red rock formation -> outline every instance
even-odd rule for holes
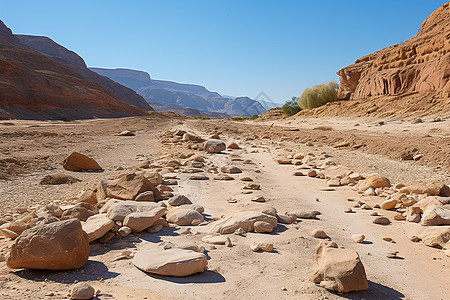
[[[85,79],[77,73],[47,57],[23,46],[7,27],[0,20],[0,118],[47,119],[74,119],[100,117],[119,117],[137,115],[147,115],[146,111],[124,102],[115,97],[110,91],[91,81]]]
[[[418,34],[404,43],[391,46],[358,59],[354,64],[346,67],[336,73],[340,76],[339,99],[361,99],[381,95],[401,95],[413,92],[437,92],[443,97],[450,97],[450,7],[448,2],[436,10],[424,21]]]
[[[112,92],[113,96],[144,110],[149,111],[154,109],[148,104],[144,98],[131,89],[124,86],[106,77],[100,75],[95,72],[88,69],[83,59],[79,55],[74,52],[69,50],[55,42],[50,38],[43,36],[15,35],[21,43],[32,50],[36,51],[67,67],[81,75],[85,79],[95,82]]]

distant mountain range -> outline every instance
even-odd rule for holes
[[[148,115],[147,111],[152,109],[144,99],[132,90],[118,84],[87,69],[81,57],[45,37],[17,36],[13,35],[11,30],[0,20],[0,119],[20,118],[25,119],[78,119],[100,117],[120,117],[142,115]]]
[[[198,111],[204,116],[220,116],[224,117],[235,116],[251,116],[256,114],[260,114],[267,110],[257,101],[253,100],[248,97],[241,97],[231,98],[222,96],[216,92],[211,92],[204,87],[199,85],[177,83],[175,82],[151,79],[150,75],[143,71],[128,69],[119,69],[89,68],[89,69],[109,78],[135,91],[154,107],[165,110],[175,110],[190,108]],[[195,110],[191,113],[197,113]]]
[[[152,79],[148,73],[142,71],[123,69],[88,68],[83,59],[76,53],[65,48],[46,36],[16,35],[0,20],[0,119],[16,118],[29,119],[78,119],[100,117],[120,117],[140,115],[148,115],[148,111],[171,111],[190,116],[228,117],[233,116],[250,116],[263,113],[266,109],[258,102],[247,97],[225,97],[202,86]]]

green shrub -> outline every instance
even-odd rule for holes
[[[294,115],[300,111],[301,111],[301,109],[298,104],[298,98],[296,97],[292,97],[292,99],[286,102],[282,107],[282,109],[283,113],[289,116],[290,116]]]
[[[247,120],[250,118],[242,117],[231,117],[231,120],[236,121],[242,121]]]
[[[150,115],[152,115],[156,114],[156,111],[148,111],[149,116]]]
[[[307,88],[299,98],[298,104],[301,109],[310,109],[318,107],[330,102],[337,100],[337,91],[339,86],[336,82],[332,81],[327,84],[328,85],[323,84],[314,86],[313,89]]]
[[[250,120],[255,120],[259,118],[259,115],[254,115],[250,117]]]

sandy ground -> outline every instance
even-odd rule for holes
[[[372,224],[371,211],[355,209],[356,213],[346,214],[343,209],[350,206],[349,197],[360,196],[350,187],[339,187],[334,191],[321,191],[326,185],[324,180],[302,176],[291,176],[296,167],[289,165],[279,165],[273,160],[277,157],[298,152],[319,154],[326,152],[335,161],[361,173],[379,172],[391,179],[393,183],[438,179],[449,184],[449,121],[416,124],[389,122],[380,126],[376,120],[310,119],[247,123],[216,121],[177,120],[156,117],[82,121],[69,123],[49,122],[13,121],[14,125],[0,123],[0,169],[4,179],[0,181],[0,218],[47,203],[70,204],[84,188],[93,186],[102,178],[111,178],[123,172],[119,167],[127,169],[139,165],[144,160],[157,161],[161,156],[192,152],[183,145],[161,144],[161,134],[167,130],[184,129],[207,136],[213,130],[219,131],[227,142],[235,141],[244,149],[227,151],[223,154],[205,155],[209,163],[219,166],[232,164],[241,168],[244,173],[235,175],[234,181],[188,181],[188,174],[181,174],[175,192],[187,195],[192,201],[205,207],[205,213],[209,219],[266,205],[273,206],[281,213],[302,210],[319,210],[322,214],[318,220],[303,220],[295,224],[279,225],[276,231],[270,234],[249,233],[244,236],[230,235],[234,247],[218,246],[214,248],[200,241],[208,227],[191,226],[193,234],[179,234],[181,227],[168,227],[156,234],[135,235],[105,244],[93,243],[89,262],[79,270],[60,272],[51,272],[8,269],[4,262],[0,262],[0,295],[5,299],[65,299],[75,281],[87,281],[101,291],[99,299],[377,299],[447,299],[450,292],[450,270],[449,259],[442,251],[409,241],[405,234],[417,224],[394,221],[389,227]],[[360,255],[369,279],[369,290],[359,293],[335,294],[314,285],[308,280],[316,268],[314,249],[320,240],[311,237],[311,231],[316,228],[324,230],[338,245],[357,250]],[[181,279],[144,274],[133,266],[130,260],[112,260],[125,249],[144,249],[156,247],[162,242],[177,244],[192,242],[206,246],[208,259],[208,271]],[[73,185],[43,186],[38,183],[45,175],[64,171],[60,162],[73,151],[79,151],[96,159],[105,170],[101,173],[84,173],[64,172],[83,180]],[[398,151],[415,146],[425,155],[421,161],[400,161]],[[258,253],[250,251],[249,246],[254,241],[273,242],[275,249],[271,253]],[[242,194],[243,181],[238,179],[249,175],[262,189],[249,194]],[[337,149],[332,146],[343,141],[366,145],[356,150],[350,147]],[[350,238],[355,232],[366,235],[366,242],[358,245]],[[121,130],[136,130],[136,137],[116,136]],[[0,239],[1,253],[5,254],[12,241]],[[255,195],[263,195],[267,200],[266,204],[250,202]],[[399,259],[387,259],[386,253],[399,250]],[[364,199],[370,206],[380,201],[375,198]],[[393,218],[394,212],[376,210],[381,214]],[[231,160],[237,157],[254,162],[250,164]],[[385,242],[382,237],[391,237],[396,243]],[[316,129],[322,126],[330,126],[331,130]],[[305,142],[311,142],[313,146],[306,146]]]

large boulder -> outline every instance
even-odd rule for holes
[[[126,173],[121,175],[117,178],[113,180],[102,180],[99,185],[97,189],[97,199],[102,200],[106,198],[112,198],[126,200],[135,200],[136,197],[142,193],[148,191],[152,191],[155,199],[157,201],[161,199],[161,195],[159,191],[143,174],[131,173]]]
[[[318,268],[312,277],[312,281],[329,290],[340,292],[362,291],[368,289],[368,283],[364,267],[357,252],[351,249],[338,249],[335,244],[321,241],[316,248],[316,260],[318,264]]]
[[[226,150],[226,145],[223,141],[215,139],[209,139],[211,140],[207,140],[204,145],[205,151],[209,153],[218,153],[222,151]]]
[[[71,154],[64,160],[63,165],[64,169],[71,171],[75,171],[77,172],[91,170],[102,170],[102,169],[97,162],[93,159],[80,153],[74,152]]]
[[[448,241],[450,241],[450,226],[431,226],[423,227],[419,226],[415,228],[409,232],[407,236],[410,240],[417,241],[421,240],[424,244],[430,247],[440,248],[439,249],[443,248]]]
[[[191,141],[196,143],[200,143],[205,141],[204,139],[198,136],[191,133],[187,133],[187,132],[183,135],[182,140],[185,141]]]
[[[209,232],[212,233],[229,234],[234,232],[240,228],[247,232],[254,230],[254,226],[255,222],[260,221],[266,222],[270,224],[273,228],[277,228],[277,219],[275,216],[269,215],[259,211],[246,211],[242,212],[239,212],[214,222],[210,224]]]
[[[450,225],[450,205],[443,205],[445,206],[440,206],[427,210],[424,212],[421,220],[421,224],[425,226]]]
[[[192,202],[186,196],[182,195],[177,195],[168,200],[168,203],[172,206],[179,206],[185,204],[192,204]]]
[[[133,263],[136,267],[145,272],[166,276],[175,276],[179,277],[186,276],[204,271],[207,265],[207,259],[205,254],[189,250],[179,249],[177,248],[167,249],[168,250],[159,249],[141,250],[136,253],[133,259]]]
[[[436,181],[432,181],[428,183],[415,183],[404,187],[400,189],[400,192],[406,194],[426,194],[430,196],[437,196],[450,197],[450,188],[446,185],[441,182]]]
[[[186,209],[181,206],[180,208],[176,208],[169,210],[169,211],[166,215],[166,219],[168,222],[183,226],[193,225],[197,225],[203,222],[205,220],[204,219],[203,215],[196,210],[192,209]]]
[[[10,250],[10,255],[7,260],[7,266],[11,268],[43,269],[52,270],[59,270],[76,269],[81,267],[87,262],[89,255],[89,241],[88,236],[83,230],[79,219],[69,219],[71,220],[60,221],[38,226],[25,230],[15,241]]]
[[[150,202],[126,201],[118,201],[109,208],[107,212],[107,217],[114,221],[124,221],[125,218],[132,213],[137,212],[148,212],[154,209],[158,209],[162,208],[166,209],[164,205],[160,203]]]
[[[87,233],[89,241],[90,242],[102,237],[103,236],[110,230],[114,227],[114,222],[105,215],[107,214],[99,214],[91,216],[85,221],[87,222],[82,223],[82,229]]]
[[[437,207],[440,207],[444,205],[450,204],[450,197],[429,196],[419,201],[410,207],[412,207],[418,209],[422,214],[426,211],[431,210]]]
[[[386,187],[390,187],[391,185],[389,179],[379,174],[374,174],[369,176],[358,186],[359,190],[363,192],[372,187],[373,189]]]
[[[128,227],[134,232],[140,232],[152,226],[157,220],[163,216],[166,211],[166,207],[160,206],[159,207],[155,207],[149,210],[138,212],[134,212],[127,215],[124,220],[123,224]]]

